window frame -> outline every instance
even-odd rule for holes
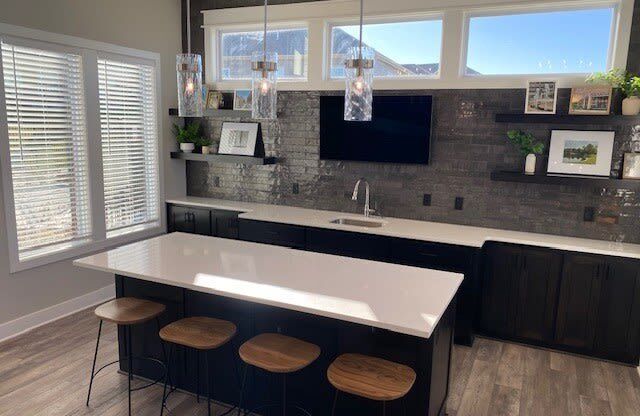
[[[491,14],[515,12],[582,9],[615,6],[609,52],[611,58],[610,67],[626,67],[630,38],[634,0],[546,0],[542,3],[531,0],[432,0],[425,4],[424,0],[400,0],[395,2],[372,0],[365,3],[365,24],[387,21],[421,20],[433,16],[442,15],[442,39],[439,77],[418,77],[374,78],[374,90],[462,89],[488,89],[525,88],[527,81],[533,78],[552,77],[558,80],[559,87],[569,87],[584,82],[584,74],[564,74],[463,76],[463,63],[466,64],[466,52],[468,28],[467,15],[481,13]],[[322,2],[282,4],[269,6],[269,28],[296,22],[306,22],[309,28],[308,49],[308,77],[306,82],[279,82],[279,90],[286,91],[296,90],[311,91],[340,90],[344,88],[344,80],[330,78],[330,29],[338,23],[356,23],[359,19],[359,0],[326,0]],[[205,47],[205,81],[220,90],[246,89],[250,87],[250,81],[222,81],[216,77],[215,37],[218,29],[228,27],[242,28],[262,25],[263,10],[260,6],[202,10]]]
[[[154,236],[164,232],[166,221],[166,213],[162,208],[164,200],[164,167],[162,161],[163,150],[162,129],[160,54],[100,42],[23,27],[0,23],[0,37],[12,43],[29,47],[75,53],[81,52],[84,83],[85,115],[86,119],[89,208],[90,223],[92,231],[88,238],[73,242],[59,244],[65,248],[20,260],[18,246],[11,160],[9,149],[8,125],[4,86],[4,80],[0,78],[0,172],[2,176],[2,194],[7,233],[10,274],[69,259],[119,245]],[[102,153],[101,147],[97,60],[100,54],[140,62],[152,63],[155,69],[156,117],[157,145],[157,180],[159,185],[158,204],[159,220],[133,232],[107,238],[104,204]],[[0,74],[4,74],[0,58]]]
[[[459,71],[458,75],[460,78],[483,79],[517,78],[522,79],[542,78],[563,79],[576,79],[584,81],[586,73],[541,73],[519,74],[486,74],[472,75],[466,74],[466,67],[468,60],[468,52],[470,36],[470,23],[472,18],[481,17],[494,17],[533,14],[543,12],[555,12],[591,10],[609,8],[613,8],[606,67],[607,71],[613,67],[615,56],[616,35],[618,31],[618,25],[620,10],[620,2],[614,1],[603,1],[599,2],[575,2],[575,4],[547,4],[543,6],[538,5],[486,8],[465,11],[463,23],[463,42],[461,46],[460,55]]]

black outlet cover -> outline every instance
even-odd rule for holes
[[[297,183],[293,183],[292,188],[292,193],[295,194],[299,194],[299,184]]]
[[[595,208],[593,207],[585,207],[584,209],[583,220],[586,222],[591,222],[595,221]]]
[[[424,194],[423,197],[423,203],[422,201],[423,206],[431,206],[431,194]]]
[[[464,198],[462,197],[456,197],[454,206],[455,210],[463,210]]]
[[[213,181],[214,187],[220,187],[220,178],[217,176],[213,178]]]

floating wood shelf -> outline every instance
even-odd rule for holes
[[[495,171],[491,173],[491,180],[497,181],[559,185],[582,186],[604,187],[611,188],[640,188],[640,180],[628,179],[605,178],[584,176],[555,175],[545,174],[527,175],[521,172],[507,171]]]
[[[229,109],[207,109],[203,111],[203,117],[251,117],[251,111],[245,111]],[[178,116],[178,108],[169,108],[169,116]]]
[[[213,162],[218,163],[230,163],[250,165],[269,165],[275,163],[275,157],[265,157],[243,156],[237,155],[215,154],[188,153],[178,152],[171,152],[171,158],[176,159]]]
[[[631,125],[640,124],[640,116],[606,115],[581,115],[559,114],[552,115],[544,114],[526,114],[508,113],[506,114],[496,114],[495,121],[499,123],[533,123],[556,124],[565,124],[606,125]]]

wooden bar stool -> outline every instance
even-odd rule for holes
[[[286,397],[286,375],[301,370],[315,361],[319,356],[321,351],[319,346],[291,337],[275,333],[262,333],[245,342],[239,349],[239,354],[245,364],[237,415],[240,415],[242,408],[242,402],[246,380],[247,372],[249,365],[262,369],[268,372],[282,374],[282,414],[285,415],[287,407],[292,407],[310,416],[310,413],[298,406],[287,406]],[[265,408],[278,406],[274,404],[268,404],[256,408],[243,414],[250,414]]]
[[[131,415],[131,392],[143,389],[155,384],[166,376],[167,369],[165,365],[162,361],[149,357],[134,357],[132,353],[132,343],[131,326],[145,323],[155,318],[156,324],[159,330],[160,326],[158,316],[164,312],[166,308],[165,305],[147,300],[130,297],[121,297],[102,304],[95,309],[95,315],[100,319],[95,351],[93,361],[90,381],[86,404],[88,407],[94,378],[103,369],[113,364],[121,362],[118,360],[114,361],[103,366],[96,371],[95,369],[103,321],[111,322],[123,327],[125,340],[125,356],[128,363],[127,367],[128,375],[128,407],[129,415]],[[133,359],[150,361],[156,363],[163,370],[163,374],[156,380],[140,387],[131,389]],[[166,353],[163,358],[166,360]]]
[[[214,318],[206,317],[189,317],[174,322],[164,327],[159,331],[159,335],[162,340],[172,344],[172,347],[178,345],[194,349],[197,355],[197,388],[197,400],[199,403],[200,389],[200,356],[203,351],[204,353],[207,385],[207,411],[209,416],[211,415],[211,391],[208,353],[212,350],[219,348],[233,338],[237,331],[236,325],[231,322]],[[168,395],[166,392],[170,368],[168,360],[167,363],[168,368],[165,380],[160,415],[162,416]],[[173,351],[169,351],[170,358]]]
[[[333,416],[335,412],[339,391],[376,401],[382,401],[383,415],[386,415],[386,402],[402,398],[410,391],[416,379],[416,372],[410,367],[379,358],[358,354],[342,354],[330,365],[327,371],[328,380],[336,389],[332,411]]]

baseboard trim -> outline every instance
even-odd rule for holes
[[[79,311],[106,301],[115,297],[115,285],[111,284],[102,288],[52,306],[12,320],[5,323],[0,324],[0,342],[8,340],[41,326],[65,317],[70,315]]]

